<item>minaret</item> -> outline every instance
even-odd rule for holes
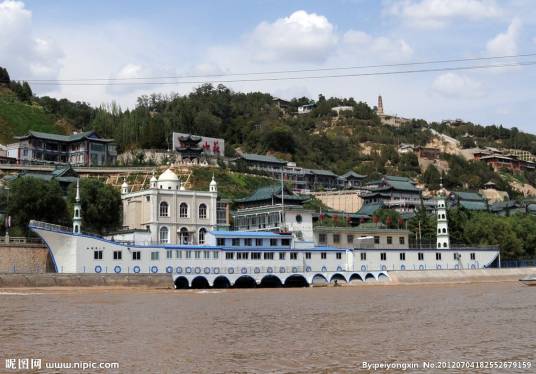
[[[152,176],[150,180],[150,188],[152,189],[156,189],[157,187],[157,179],[155,175],[155,171],[153,170]]]
[[[382,101],[382,95],[378,96],[377,110],[377,114],[381,116],[382,115],[384,114],[383,102]]]
[[[445,190],[444,190],[441,177],[440,190],[437,199],[437,248],[446,249],[450,249],[450,241],[449,236],[447,215]]]
[[[81,223],[82,219],[81,214],[80,191],[79,186],[79,179],[77,179],[76,190],[76,194],[74,207],[73,222],[73,233],[78,235],[81,231]]]
[[[217,181],[216,183],[214,175],[213,173],[212,179],[209,185],[209,192],[217,193]]]
[[[121,186],[121,194],[124,195],[128,194],[129,192],[129,188],[128,184],[126,180],[126,178],[124,178],[124,181],[122,185]]]

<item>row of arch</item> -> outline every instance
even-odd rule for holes
[[[239,277],[232,283],[230,279],[223,275],[218,276],[210,283],[206,277],[201,275],[194,277],[190,282],[186,276],[179,276],[175,279],[174,284],[176,289],[185,289],[190,288],[197,289],[216,288],[220,289],[229,288],[258,288],[300,287],[319,286],[331,284],[333,285],[357,282],[365,282],[379,280],[388,280],[388,276],[382,272],[375,276],[371,273],[364,274],[354,273],[346,277],[344,274],[336,273],[330,276],[321,273],[316,274],[308,281],[306,277],[300,274],[294,274],[287,277],[283,280],[276,275],[272,274],[265,275],[258,283],[251,275],[243,275]]]
[[[164,201],[159,204],[159,215],[162,217],[169,217],[170,212],[169,211],[169,204]],[[179,218],[189,218],[189,207],[187,203],[183,202],[179,206]],[[205,203],[201,203],[198,208],[198,219],[207,219],[208,215],[208,208]]]
[[[170,239],[169,234],[170,236],[169,228],[166,226],[161,226],[159,232],[159,242],[163,244],[169,243]],[[179,231],[179,243],[184,244],[188,244],[191,242],[190,233],[186,227],[182,227]],[[206,228],[199,228],[197,240],[198,244],[205,244],[205,241],[207,230]]]

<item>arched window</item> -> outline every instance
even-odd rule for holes
[[[205,235],[207,231],[205,228],[202,228],[199,230],[198,239],[199,244],[205,244]]]
[[[440,248],[441,248],[441,243],[437,243],[437,247]]]
[[[444,249],[445,248],[447,247],[447,243],[445,241],[443,244]]]
[[[179,217],[182,218],[187,218],[188,216],[188,205],[184,202],[180,204],[179,209]]]
[[[446,228],[443,228],[443,233],[446,233],[447,232]]]
[[[180,244],[189,244],[189,233],[187,228],[186,227],[182,227],[184,228],[181,228],[179,234],[180,240]]]
[[[200,204],[199,206],[199,210],[198,215],[199,219],[206,219],[207,217],[207,208],[206,204]]]
[[[160,215],[161,217],[165,217],[169,216],[169,212],[168,207],[169,207],[167,202],[161,202],[160,205]]]
[[[438,229],[438,233],[441,233],[441,229],[439,227]]]
[[[159,242],[165,244],[169,242],[169,231],[167,227],[161,227],[160,230],[160,238]]]
[[[77,217],[78,219],[79,215],[79,210],[77,209],[75,209],[75,217]]]

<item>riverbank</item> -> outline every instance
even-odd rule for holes
[[[39,274],[31,273],[0,273],[0,288],[27,288],[60,287],[127,288],[137,287],[142,288],[173,288],[170,274],[139,274],[135,275],[119,274],[71,274],[43,273]],[[439,284],[479,283],[496,282],[514,282],[524,277],[536,274],[536,267],[528,268],[483,269],[469,270],[435,270],[413,271],[401,271],[389,272],[390,279],[382,281],[370,280],[366,282],[358,281],[353,281],[350,286],[374,286]]]

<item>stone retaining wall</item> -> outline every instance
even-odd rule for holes
[[[391,279],[391,284],[422,284],[445,283],[465,283],[488,282],[513,281],[517,281],[521,278],[532,275],[536,275],[536,267],[527,267],[525,268],[503,268],[499,269],[493,268],[469,270],[436,270],[414,271],[398,271],[388,272]]]
[[[4,244],[0,245],[0,273],[39,273],[54,272],[54,267],[50,256],[48,250],[44,245],[40,244],[21,243],[21,244],[10,243],[9,245]]]
[[[150,274],[125,275],[121,274],[62,274],[58,273],[40,274],[29,274],[0,273],[0,288],[33,287],[137,287],[160,288],[173,288],[173,283],[171,275],[165,274],[156,275]]]

